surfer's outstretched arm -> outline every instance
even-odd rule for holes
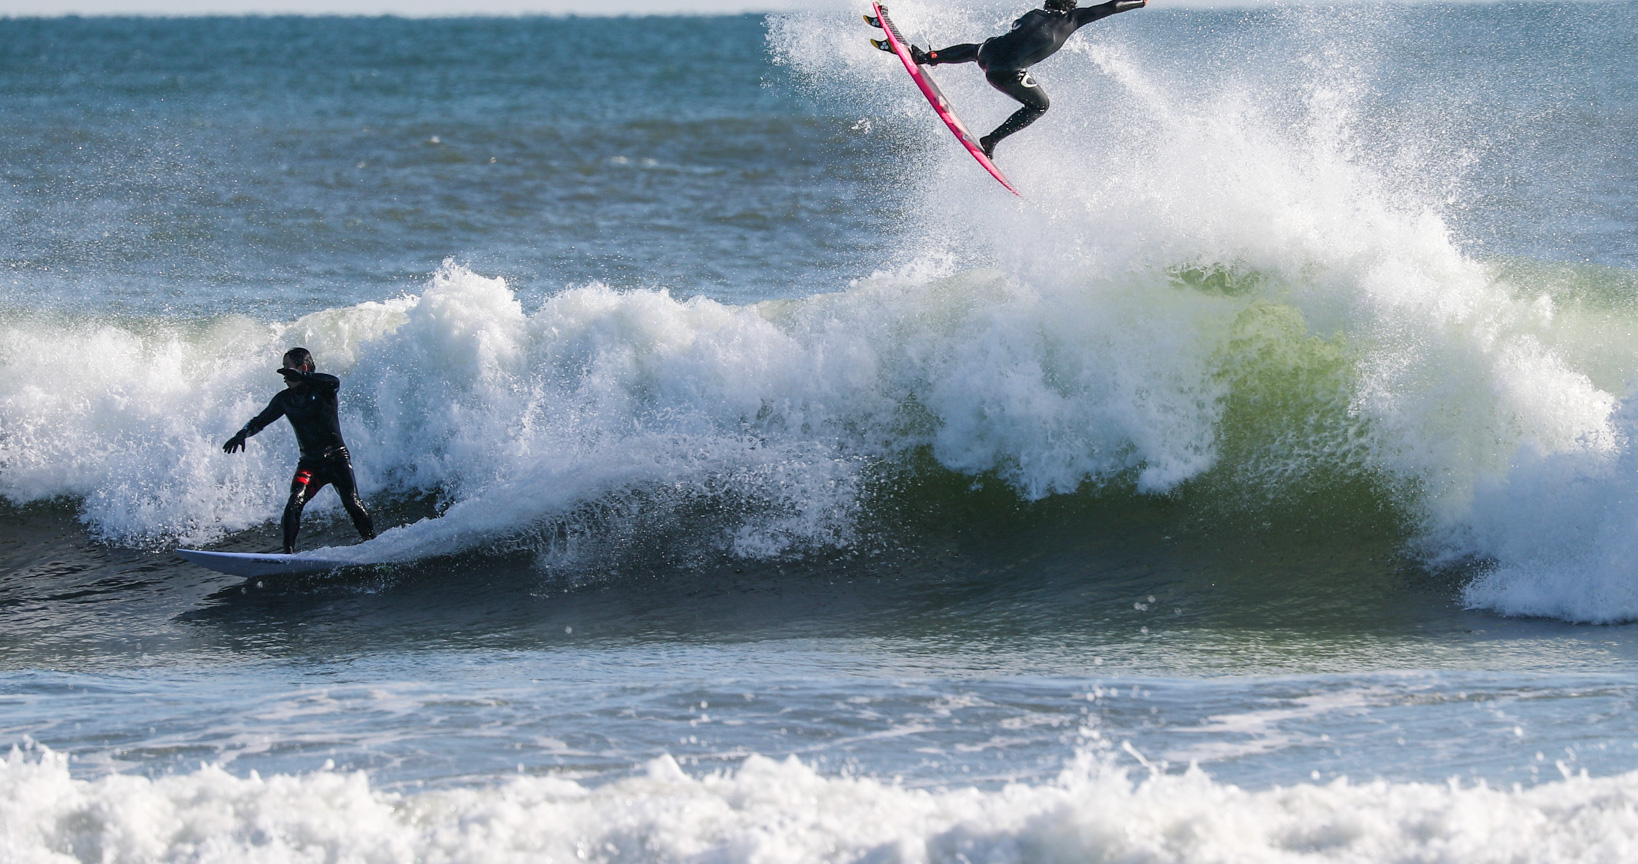
[[[255,435],[284,414],[284,407],[276,396],[264,410],[251,420],[223,445],[224,452],[231,453],[245,449],[245,442],[247,438]]]
[[[942,49],[927,52],[922,56],[914,58],[922,65],[937,65],[976,62],[981,45],[974,43],[962,43]]]
[[[1147,0],[1110,0],[1106,3],[1076,9],[1074,15],[1077,29],[1082,26],[1105,17],[1122,12],[1146,6]]]

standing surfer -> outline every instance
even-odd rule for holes
[[[305,348],[297,347],[286,352],[279,373],[285,378],[287,389],[275,395],[266,408],[223,445],[223,451],[230,454],[245,449],[246,441],[283,415],[289,420],[299,443],[300,456],[282,521],[284,554],[294,553],[302,513],[306,503],[326,485],[333,484],[361,537],[367,541],[375,536],[372,519],[358,495],[349,453],[342,438],[338,416],[339,378],[317,372],[312,356]]]
[[[1023,105],[992,132],[979,140],[985,156],[992,156],[995,146],[1003,139],[1031,124],[1046,112],[1050,104],[1047,96],[1029,73],[1028,68],[1060,50],[1068,38],[1082,26],[1110,15],[1145,6],[1148,0],[1114,0],[1098,5],[1077,9],[1077,0],[1045,0],[1043,8],[1027,12],[1016,20],[1008,32],[979,43],[965,43],[934,51],[925,51],[910,45],[911,56],[919,66],[977,62],[990,84]],[[894,49],[884,40],[871,40],[877,47],[890,52]]]

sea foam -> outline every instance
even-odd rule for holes
[[[1340,780],[1253,791],[1217,782],[1196,768],[1180,774],[1133,775],[1084,756],[1052,782],[988,789],[965,787],[920,789],[866,776],[823,776],[798,761],[750,756],[735,769],[696,777],[667,756],[650,761],[637,775],[596,786],[552,776],[521,777],[480,787],[411,792],[377,789],[363,772],[237,777],[217,767],[154,778],[122,775],[75,780],[61,754],[13,750],[0,769],[0,819],[9,860],[18,862],[123,861],[264,862],[343,861],[507,862],[511,861],[874,862],[1152,861],[1157,862],[1620,862],[1638,854],[1638,773],[1598,779],[1578,774],[1527,788]]]

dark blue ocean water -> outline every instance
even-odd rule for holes
[[[413,290],[447,257],[542,292],[596,280],[612,285],[755,298],[806,293],[815,278],[834,283],[883,253],[891,196],[873,196],[859,163],[871,153],[835,111],[795,93],[787,70],[767,63],[760,18],[557,19],[413,21],[395,19],[11,20],[5,63],[7,285],[27,297],[47,288],[66,302],[81,302],[94,284],[107,304],[133,313],[153,306],[194,314],[229,310],[283,316]]]
[[[17,747],[0,772],[0,835],[16,860],[1195,861],[1339,860],[1623,861],[1637,845],[1638,555],[1638,416],[1629,404],[1638,348],[1638,6],[1626,2],[1175,10],[1157,5],[1094,24],[1035,72],[1055,107],[999,150],[1018,199],[969,162],[851,8],[764,17],[0,19],[0,740]],[[296,447],[279,424],[230,457],[219,446],[278,390],[278,356],[299,343],[341,379],[342,425],[382,537],[357,550],[389,565],[249,582],[187,565],[175,547],[272,548]],[[1019,10],[999,3],[894,4],[904,29],[938,46],[1000,31]],[[986,130],[1012,110],[969,66],[934,71],[971,126]],[[308,510],[303,547],[354,544],[352,527],[327,491]]]

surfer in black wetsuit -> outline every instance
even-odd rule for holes
[[[1076,0],[1045,0],[1043,8],[1027,12],[1014,22],[1009,32],[977,44],[958,44],[939,50],[925,52],[912,45],[910,49],[913,59],[920,65],[934,65],[977,62],[991,85],[1023,105],[988,135],[982,137],[979,142],[986,156],[992,156],[995,146],[1003,139],[1031,124],[1046,112],[1050,104],[1047,96],[1029,73],[1028,68],[1060,50],[1068,38],[1082,26],[1117,13],[1145,6],[1148,0],[1116,0],[1078,9]]]
[[[301,453],[282,521],[284,553],[293,554],[304,506],[326,485],[333,484],[361,537],[367,541],[375,536],[372,519],[358,496],[353,469],[339,426],[337,396],[340,382],[337,377],[316,372],[312,356],[306,349],[298,347],[286,352],[279,372],[286,379],[287,389],[274,396],[266,408],[223,445],[223,450],[230,454],[244,449],[248,437],[253,436],[282,416],[287,417],[295,432]]]

